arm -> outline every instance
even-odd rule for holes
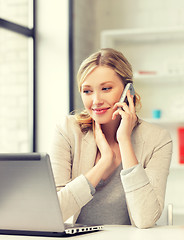
[[[103,175],[112,171],[111,167],[113,164],[113,153],[110,148],[108,144],[104,144],[99,143],[99,147],[103,153],[98,162],[94,165],[95,152],[96,148],[96,143],[95,146],[95,150],[91,147],[91,143],[88,144],[88,151],[82,147],[82,143],[81,130],[76,122],[72,124],[70,120],[67,118],[63,127],[58,126],[56,130],[52,147],[51,154],[50,152],[52,166],[54,175],[60,204],[63,215],[64,220],[66,220],[70,217],[76,214],[75,218],[79,213],[82,207],[89,202],[93,198],[90,186],[95,187],[101,179]],[[97,133],[99,130],[102,134],[100,126],[96,130],[97,138],[95,139],[99,142],[105,137],[101,134]],[[81,165],[85,164],[88,169],[82,172],[86,175],[80,175],[81,171]],[[84,152],[84,151],[90,156],[83,158]],[[90,164],[88,161],[90,157]]]
[[[136,166],[130,173],[126,174],[126,171],[122,171],[121,175],[122,183],[123,184],[129,209],[133,224],[140,228],[145,228],[152,227],[156,222],[159,218],[162,212],[164,205],[165,193],[168,173],[171,159],[172,149],[172,142],[168,132],[164,130],[160,130],[158,135],[148,143],[148,142],[144,144],[144,156],[149,155],[148,160],[143,163]],[[148,154],[148,148],[150,152],[150,146],[152,146],[153,151]],[[142,159],[143,161],[146,159]],[[143,164],[145,165],[143,168]]]
[[[74,162],[77,161],[75,156],[75,149],[74,136],[71,134],[75,134],[74,126],[70,124],[70,122],[67,118],[63,126],[57,126],[54,137],[50,154],[53,171],[56,184],[56,187],[61,208],[63,216],[64,221],[75,214],[80,211],[80,210],[86,203],[92,199],[91,191],[88,183],[86,179],[83,175],[78,176],[77,173],[73,173],[74,169],[72,172]],[[79,135],[76,133],[75,138]]]
[[[114,114],[114,119],[117,115],[121,115],[122,119],[117,132],[117,137],[120,149],[123,167],[124,171],[122,171],[121,177],[125,192],[130,215],[133,224],[140,228],[144,228],[153,226],[160,216],[164,206],[165,192],[168,173],[171,159],[172,149],[172,142],[169,135],[165,130],[155,127],[152,128],[151,125],[138,133],[148,137],[143,141],[145,141],[141,159],[137,159],[132,145],[131,138],[133,127],[134,129],[136,115],[133,100],[128,91],[127,95],[129,103],[129,107],[124,103],[117,103],[115,107],[117,109]],[[132,168],[132,171],[128,172],[125,170]],[[151,153],[147,153],[148,149]],[[147,157],[149,160],[145,161]]]

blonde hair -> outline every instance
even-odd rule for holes
[[[133,74],[131,65],[121,52],[118,51],[110,48],[105,48],[91,55],[81,63],[81,64],[78,71],[77,77],[78,89],[80,93],[81,91],[81,86],[85,80],[89,73],[90,74],[96,67],[100,66],[103,66],[108,67],[114,70],[122,80],[124,87],[128,83],[133,83]],[[88,111],[84,110],[80,113],[75,115],[76,119],[80,126],[82,132],[86,132],[90,129],[94,130],[93,129],[94,124],[93,120],[87,112]],[[134,103],[136,107],[138,103],[140,106],[140,98],[138,94],[136,92],[134,99]]]

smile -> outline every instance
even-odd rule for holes
[[[106,113],[106,111],[110,108],[101,108],[97,109],[92,109],[95,113],[96,114],[102,114]]]

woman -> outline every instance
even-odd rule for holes
[[[118,51],[111,49],[103,49],[98,52],[93,54],[84,61],[81,65],[77,76],[79,89],[85,109],[82,113],[66,117],[65,121],[58,125],[54,142],[51,154],[51,158],[56,184],[59,199],[64,219],[65,220],[74,215],[74,222],[90,224],[131,224],[141,228],[147,228],[153,226],[159,218],[163,210],[167,178],[170,164],[172,148],[172,141],[167,131],[159,127],[143,121],[137,118],[136,111],[137,104],[140,104],[140,99],[137,94],[133,97],[127,92],[128,104],[119,102],[122,93],[127,83],[132,82],[133,75],[131,66],[125,57]]]

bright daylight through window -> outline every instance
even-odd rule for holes
[[[33,61],[34,57],[33,56],[34,34],[31,35],[33,27],[33,0],[0,0],[0,152],[24,152],[33,151],[33,74]]]

